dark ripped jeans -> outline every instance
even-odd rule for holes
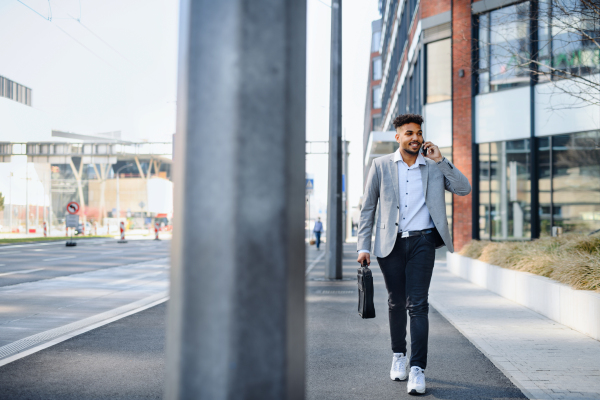
[[[407,310],[410,317],[411,351],[410,367],[417,366],[425,370],[427,362],[428,334],[429,330],[428,313],[429,309],[428,295],[435,259],[434,233],[406,238],[397,237],[395,245],[391,253],[386,257],[377,259],[384,277],[388,294],[389,318],[392,348],[393,352],[406,354],[407,350],[406,336],[407,318]]]

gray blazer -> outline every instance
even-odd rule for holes
[[[401,218],[398,172],[397,166],[394,160],[394,153],[374,159],[367,178],[359,224],[357,250],[368,249],[377,257],[385,257],[389,255],[394,247],[398,232],[398,224]],[[438,164],[433,160],[425,158],[427,164],[420,166],[426,205],[436,228],[448,250],[453,253],[453,245],[448,226],[445,201],[444,189],[458,195],[464,196],[470,193],[471,187],[467,178],[445,158]],[[375,213],[377,209],[377,222],[374,245],[371,250],[371,242]]]

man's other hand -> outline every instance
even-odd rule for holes
[[[361,252],[363,253],[359,253],[357,261],[362,266],[366,261],[366,263],[369,267],[370,263],[370,255],[369,253]]]

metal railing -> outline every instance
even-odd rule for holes
[[[20,143],[0,142],[0,156],[24,155],[31,156],[115,156],[123,155],[146,156],[172,155],[172,143],[168,142],[140,143],[128,143],[124,144],[106,143],[75,143],[53,142],[36,142]]]

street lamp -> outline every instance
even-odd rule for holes
[[[117,222],[119,222],[120,214],[120,204],[119,183],[119,172],[123,169],[133,165],[133,163],[129,163],[119,168],[116,172],[116,187],[117,185],[116,193],[117,213]]]

